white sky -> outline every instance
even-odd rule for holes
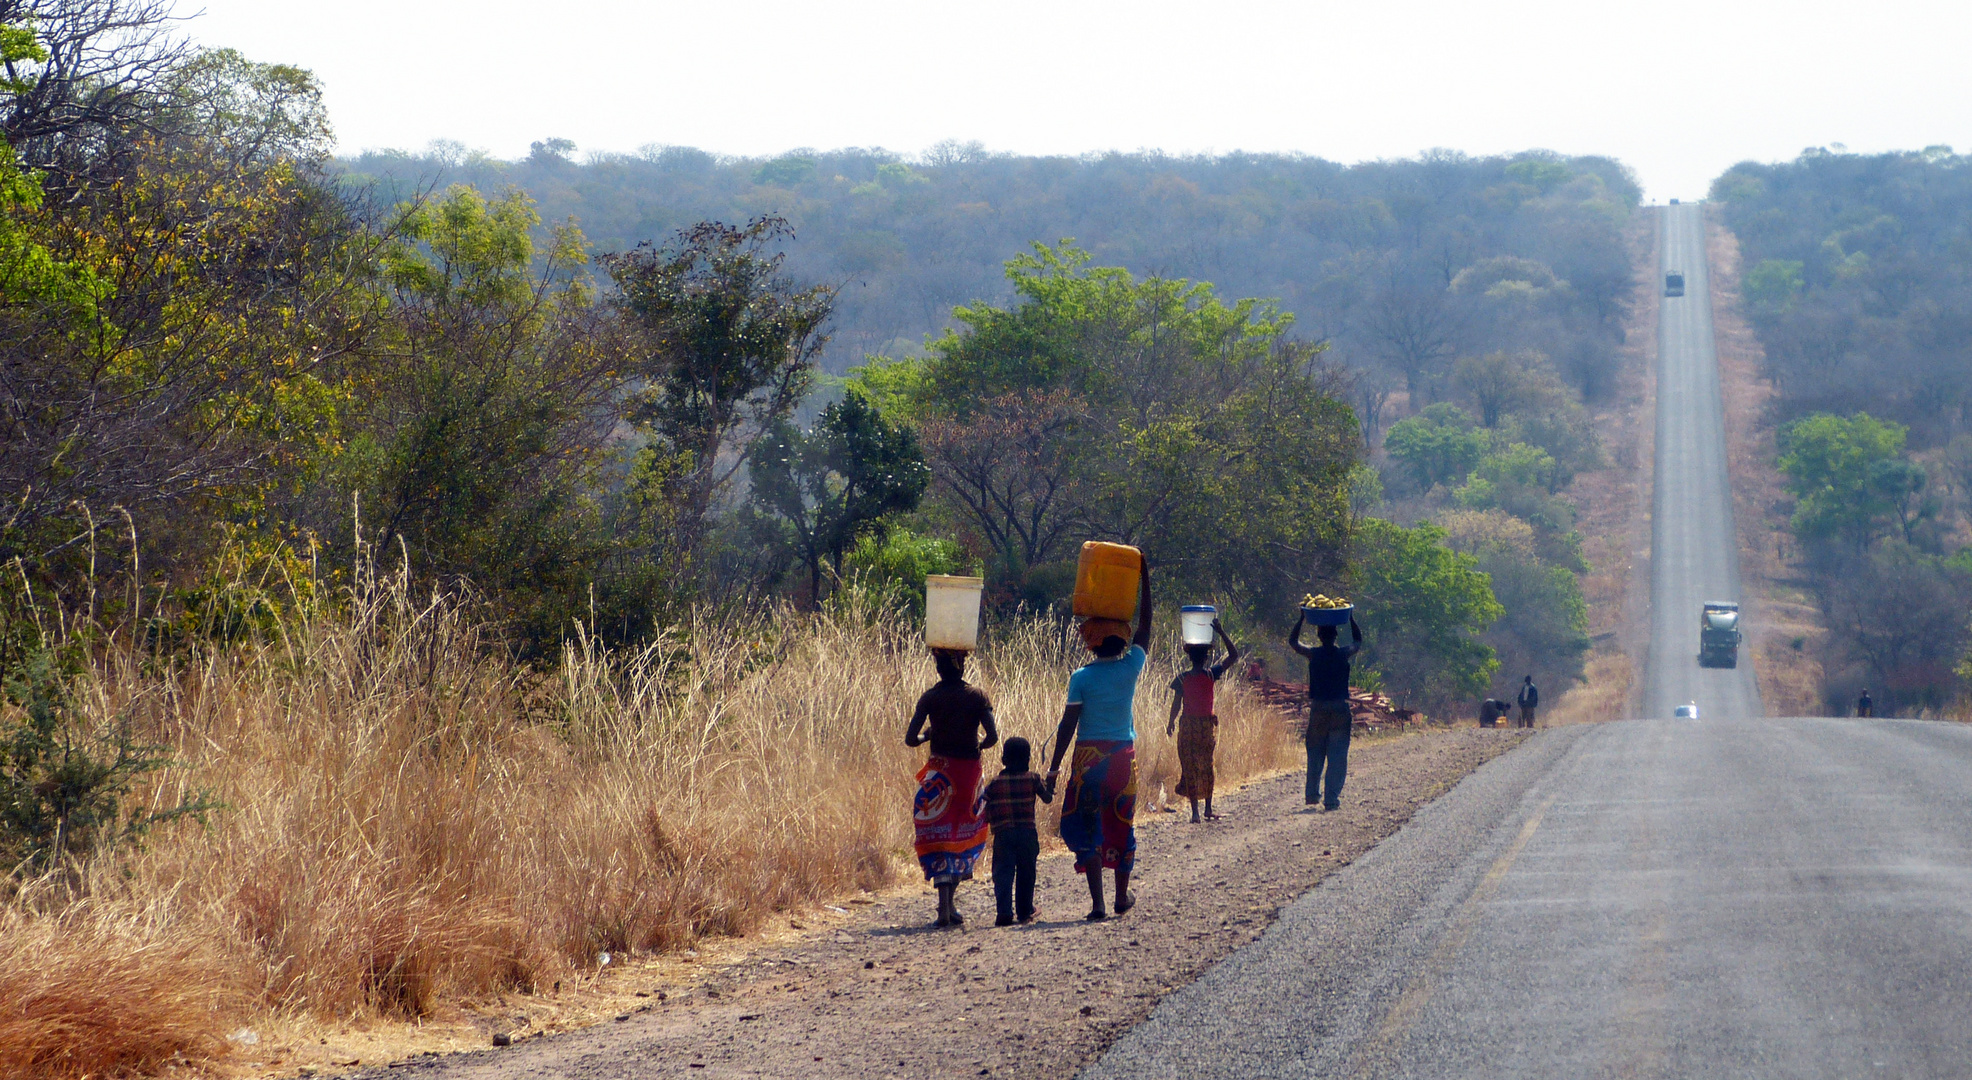
[[[1589,0],[1222,0],[1218,3],[892,0],[564,0],[557,4],[503,0],[178,0],[195,40],[313,69],[322,79],[343,150],[420,147],[439,137],[516,158],[537,138],[569,137],[583,150],[629,150],[655,142],[751,156],[802,147],[878,146],[910,154],[948,138],[1026,154],[1109,150],[1299,151],[1345,162],[1410,155],[1435,145],[1481,154],[1536,148],[1617,156],[1638,170],[1650,199],[1702,197],[1709,180],[1737,160],[1789,160],[1805,147],[1841,143],[1855,151],[1972,145],[1972,3],[1901,0],[1681,0],[1619,4]]]

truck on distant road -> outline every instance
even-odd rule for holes
[[[1701,667],[1737,668],[1737,649],[1741,641],[1741,633],[1738,628],[1739,606],[1736,602],[1708,601],[1702,605],[1700,650],[1697,658]]]
[[[1665,279],[1665,295],[1671,297],[1679,297],[1684,295],[1684,275],[1680,272],[1667,272]]]

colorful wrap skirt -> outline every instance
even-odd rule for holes
[[[914,800],[915,850],[928,881],[968,881],[991,836],[985,815],[986,801],[981,761],[977,759],[954,759],[933,754],[918,775],[920,787]]]
[[[1218,723],[1216,717],[1184,715],[1179,719],[1177,745],[1181,776],[1174,793],[1180,797],[1201,800],[1212,800],[1215,787],[1215,760]]]
[[[1132,871],[1136,844],[1133,827],[1136,790],[1134,771],[1135,747],[1132,740],[1081,740],[1075,745],[1070,778],[1063,798],[1060,832],[1065,844],[1076,854],[1075,870],[1080,874],[1098,866],[1127,872]]]

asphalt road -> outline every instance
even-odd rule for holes
[[[1695,659],[1700,602],[1737,598],[1737,575],[1699,206],[1662,212],[1664,267],[1686,273],[1686,296],[1663,300],[1660,343],[1651,635],[1644,694],[1648,719],[1548,730],[1476,772],[1365,857],[1295,902],[1266,934],[1163,1002],[1084,1074],[1088,1078],[1408,1077],[1673,1078],[1972,1077],[1972,726],[1889,720],[1763,719],[1752,668],[1698,669]],[[1700,704],[1702,721],[1664,719],[1686,700]]]
[[[1702,717],[1756,717],[1763,714],[1752,666],[1743,653],[1739,668],[1700,668],[1696,663],[1701,605],[1708,600],[1740,601],[1737,547],[1727,467],[1723,411],[1713,333],[1701,205],[1665,206],[1660,212],[1660,286],[1664,271],[1683,271],[1687,283],[1683,297],[1661,297],[1652,529],[1652,622],[1642,699],[1644,716],[1667,717],[1678,704],[1697,703]]]
[[[1292,905],[1265,936],[1171,997],[1084,1075],[1091,1078],[1402,1077],[1899,1077],[1966,1077],[1972,1061],[1972,727],[1908,721],[1655,719],[1551,730],[1480,770],[1372,853]]]

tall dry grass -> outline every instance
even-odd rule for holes
[[[20,890],[4,914],[0,967],[0,1075],[65,1076],[217,1052],[224,1033],[269,1011],[333,1018],[423,1016],[445,1001],[539,984],[594,966],[597,953],[673,950],[706,935],[746,935],[768,914],[912,875],[909,807],[922,754],[901,742],[912,704],[936,676],[912,624],[893,610],[848,602],[819,616],[777,607],[737,619],[701,614],[640,651],[614,651],[577,639],[550,672],[512,664],[465,604],[398,578],[370,585],[330,614],[285,616],[252,643],[199,648],[171,663],[132,647],[103,649],[79,692],[96,720],[128,715],[179,759],[142,796],[160,806],[202,789],[226,805],[205,827],[185,822],[153,835],[143,852],[103,852],[69,878]],[[993,697],[1003,729],[1044,745],[1058,718],[1067,673],[1080,661],[1051,622],[1030,620],[992,627],[970,673]],[[1296,746],[1277,713],[1230,685],[1223,697],[1220,775],[1228,780],[1293,765]],[[1163,647],[1139,690],[1143,806],[1175,784],[1176,748],[1162,731],[1177,648]],[[142,1010],[145,1024],[103,1023]]]

